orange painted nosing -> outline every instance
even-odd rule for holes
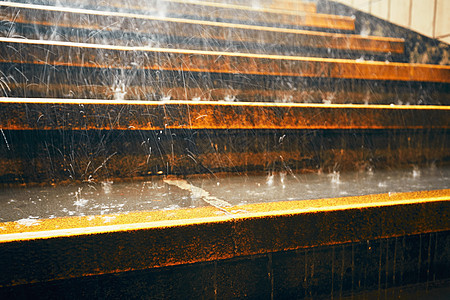
[[[138,101],[118,100],[110,101],[99,99],[66,99],[44,98],[13,98],[15,97],[3,98],[0,97],[0,103],[11,104],[24,104],[28,103],[41,104],[72,104],[76,105],[83,104],[114,105],[133,105],[154,106],[177,105],[203,106],[234,107],[267,107],[294,108],[339,109],[353,109],[376,110],[395,110],[399,111],[404,110],[416,110],[425,111],[429,110],[450,111],[450,106],[432,105],[375,105],[353,104],[328,104],[306,103],[285,103],[263,102],[226,102],[222,101],[218,102],[210,101],[212,102],[196,101],[173,100],[167,101]]]
[[[191,209],[180,209],[172,211],[153,211],[133,212],[122,214],[56,218],[39,220],[33,226],[12,222],[0,223],[0,243],[39,238],[51,238],[84,234],[116,232],[127,230],[133,230],[171,226],[178,226],[252,218],[270,218],[276,216],[286,216],[298,214],[305,214],[336,211],[359,210],[376,207],[403,206],[423,203],[444,202],[450,203],[450,189],[382,194],[295,201],[285,201],[249,204],[229,207],[220,210],[213,207],[203,207]],[[448,224],[450,230],[450,220],[446,220]]]

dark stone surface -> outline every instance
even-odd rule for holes
[[[0,289],[0,298],[5,299],[72,299],[76,298],[115,299],[234,299],[324,299],[348,297],[375,299],[403,298],[419,295],[428,299],[427,295],[443,299],[448,295],[447,283],[450,276],[449,248],[450,236],[449,231],[342,244],[266,254],[212,262],[96,276],[92,276],[9,287]]]
[[[376,205],[363,208],[352,208],[322,211],[318,208],[310,212],[273,214],[216,218],[202,222],[156,223],[138,228],[130,224],[115,229],[111,227],[85,228],[63,231],[4,235],[0,244],[0,286],[8,290],[20,285],[25,286],[36,283],[67,282],[96,278],[109,274],[132,274],[146,270],[156,272],[177,266],[197,268],[215,262],[214,289],[217,294],[228,298],[249,296],[266,297],[276,293],[299,293],[305,296],[352,292],[393,287],[447,279],[449,275],[449,202],[443,201],[413,203],[400,205]]]
[[[247,53],[254,53],[284,55],[288,55],[350,59],[358,59],[364,57],[378,61],[384,61],[405,62],[405,57],[403,54],[387,52],[387,53],[372,51],[344,49],[306,47],[295,43],[296,46],[283,45],[279,45],[270,40],[267,41],[263,39],[259,42],[252,42],[236,39],[230,39],[204,38],[137,32],[122,30],[103,31],[100,35],[97,30],[84,29],[67,27],[17,23],[8,24],[6,23],[0,24],[0,36],[11,37],[24,36],[30,39],[60,40],[81,43],[88,43],[145,47],[151,45],[164,48],[193,49],[211,51],[221,51]],[[288,35],[284,36],[280,34],[279,39],[292,39],[292,35]],[[228,34],[221,33],[225,36],[233,36],[233,30],[230,28]],[[245,32],[241,34],[245,39]]]
[[[2,130],[8,144],[3,143],[0,149],[4,159],[0,164],[0,183],[12,183],[62,182],[69,181],[120,179],[154,176],[158,174],[168,175],[207,174],[221,172],[254,172],[279,171],[289,169],[295,172],[317,171],[319,168],[329,173],[336,169],[336,163],[341,171],[373,167],[377,169],[408,167],[412,165],[426,166],[433,162],[440,166],[448,164],[448,138],[445,130],[268,130],[172,130],[166,133],[158,131],[67,131],[63,130],[47,131],[16,131]],[[278,142],[284,136],[283,143]]]
[[[352,8],[342,4],[327,0],[317,0],[317,9],[319,13],[335,14],[347,16],[355,16],[355,33],[360,34],[401,38],[405,39],[405,61],[411,63],[419,63],[443,65],[450,65],[450,46],[446,43],[428,37],[403,27],[394,24],[358,10]],[[371,59],[367,57],[365,59]]]
[[[154,267],[189,264],[189,263],[211,261],[232,257],[234,252],[232,236],[228,233],[232,232],[232,222],[222,222],[179,226],[163,226],[146,230],[130,230],[118,232],[95,234],[88,234],[70,237],[59,237],[52,239],[37,239],[29,241],[17,241],[0,245],[0,270],[0,286],[7,286],[12,284],[54,281],[59,279],[78,278],[95,274],[113,274],[121,271],[146,269],[150,266]],[[13,262],[4,258],[14,258]]]
[[[372,241],[301,250],[288,253],[274,254],[274,269],[280,271],[279,278],[274,274],[275,298],[301,298],[334,297],[339,298],[343,296],[357,295],[361,296],[372,291],[378,291],[378,296],[384,296],[385,292],[391,289],[424,283],[431,284],[436,280],[442,280],[449,276],[450,272],[442,269],[448,268],[449,262],[438,257],[447,251],[444,245],[436,247],[435,240],[443,244],[448,242],[448,233],[434,233],[414,236],[408,236]],[[401,294],[401,290],[396,292]]]
[[[259,25],[286,28],[294,28],[310,30],[325,30],[331,32],[347,32],[351,31],[353,22],[350,20],[345,20],[345,26],[342,26],[342,20],[337,19],[334,23],[328,26],[324,26],[321,22],[304,22],[302,15],[292,17],[288,15],[279,15],[278,13],[255,11],[246,9],[226,8],[215,8],[208,5],[192,5],[188,3],[166,1],[162,0],[147,0],[146,5],[142,6],[139,0],[99,2],[94,0],[78,1],[56,0],[12,0],[14,2],[40,4],[43,5],[62,5],[68,7],[90,9],[104,11],[113,11],[129,13],[135,13],[160,16],[219,22],[228,22],[253,25]]]

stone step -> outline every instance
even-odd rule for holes
[[[447,104],[450,85],[450,67],[444,66],[358,61],[350,60],[219,52],[101,45],[77,43],[0,38],[0,64],[3,71],[2,88],[5,96],[16,97],[45,97],[117,99],[159,100],[164,99],[189,100],[193,99],[208,100],[349,103],[374,103]]]
[[[178,0],[147,0],[144,6],[140,0],[98,2],[94,0],[81,0],[77,1],[61,0],[42,0],[34,2],[34,4],[39,4],[78,8],[82,8],[107,11],[115,11],[137,13],[160,16],[196,19],[234,23],[239,23],[257,25],[264,25],[278,27],[290,27],[316,29],[331,31],[354,31],[354,19],[350,17],[285,10],[282,10],[235,5],[198,1],[191,1],[187,2]],[[13,2],[26,3],[27,1],[18,0]]]
[[[163,102],[47,99],[5,99],[0,99],[0,125],[2,137],[0,151],[0,184],[38,183],[137,179],[146,180],[152,176],[226,173],[231,174],[272,171],[313,172],[334,170],[338,161],[340,171],[351,170],[411,167],[411,165],[443,164],[448,159],[449,147],[447,133],[450,127],[449,107],[439,106],[338,105],[308,104],[237,103],[186,101],[167,101]]]
[[[404,43],[403,39],[376,37],[365,37],[358,35],[341,34],[237,24],[151,16],[126,13],[101,11],[15,3],[0,3],[0,16],[5,23],[0,29],[3,36],[21,36],[30,39],[37,39],[133,46],[154,46],[158,47],[236,52],[250,52],[254,53],[349,58],[359,58],[363,57],[381,60],[393,60],[398,61],[403,59]]]
[[[433,289],[437,279],[448,279],[450,233],[448,215],[450,211],[450,190],[410,193],[394,193],[356,197],[242,205],[229,208],[229,213],[210,207],[164,211],[156,211],[36,220],[30,219],[32,226],[17,222],[2,223],[0,230],[0,296],[4,299],[28,299],[33,294],[43,298],[101,298],[105,295],[113,299],[145,299],[214,298],[289,299],[311,294],[315,298],[370,298],[445,299],[449,289],[437,296]],[[410,287],[421,283],[422,297]],[[400,294],[384,289],[392,287],[410,292]]]
[[[446,130],[450,129],[450,106],[397,106],[385,105],[303,104],[269,103],[239,103],[188,101],[120,101],[25,98],[2,98],[0,102],[0,126],[4,130],[135,130],[153,131],[187,129],[201,129],[214,130],[227,129],[234,130],[251,129],[260,130],[275,129],[298,130],[318,129],[361,130],[388,129],[394,130],[405,129],[439,129]]]

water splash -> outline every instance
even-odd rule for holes
[[[421,176],[421,172],[418,166],[414,166],[413,168],[412,175],[413,178],[417,178]]]
[[[84,207],[88,202],[88,200],[81,197],[82,189],[83,188],[78,188],[78,191],[75,192],[75,197],[76,199],[73,204],[75,206],[77,206],[77,210],[80,207]]]
[[[383,188],[387,187],[387,183],[383,181],[381,182],[379,182],[378,185],[379,188]]]
[[[270,187],[273,186],[274,180],[274,176],[273,172],[270,172],[266,178],[266,185]]]
[[[31,226],[35,226],[40,224],[40,220],[37,220],[38,218],[39,217],[29,216],[29,218],[26,218],[15,221],[17,225],[23,226],[27,226],[27,227]]]
[[[160,100],[161,101],[170,101],[171,99],[171,95],[163,95]]]
[[[327,104],[328,105],[333,103],[333,102],[336,98],[336,94],[334,93],[325,93],[325,97],[326,98],[322,99],[323,104]]]
[[[74,201],[73,205],[79,207],[84,207],[88,202],[88,200],[86,199],[81,198],[79,199],[75,201]]]
[[[112,188],[113,182],[111,181],[105,181],[101,183],[102,189],[105,194],[110,194],[112,190]]]
[[[117,218],[114,216],[103,216],[102,219],[103,219],[103,223],[107,223],[111,222],[115,219]]]
[[[125,100],[125,96],[127,93],[126,88],[124,83],[118,83],[118,84],[112,87],[113,92],[113,96],[114,100]]]
[[[283,189],[285,189],[286,188],[285,181],[286,176],[286,172],[280,172],[280,181]]]
[[[340,172],[338,171],[333,171],[333,173],[331,173],[328,175],[331,179],[331,183],[335,184],[336,185],[337,185],[341,183],[340,180]]]
[[[235,96],[233,95],[227,95],[224,97],[224,101],[227,102],[233,102],[237,100]]]

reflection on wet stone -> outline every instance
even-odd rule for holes
[[[223,176],[194,177],[188,180],[174,179],[157,179],[141,182],[105,182],[76,185],[49,187],[11,188],[2,190],[0,194],[0,221],[5,222],[15,221],[20,223],[32,225],[40,219],[54,218],[68,216],[106,215],[139,211],[176,209],[202,207],[209,205],[222,209],[232,206],[232,213],[240,212],[239,205],[268,202],[290,201],[355,196],[370,194],[393,193],[447,188],[450,175],[449,167],[441,168],[434,167],[420,169],[421,175],[417,175],[418,168],[395,171],[382,170],[371,172],[364,170],[349,172],[325,174],[316,173],[304,174],[290,174],[283,172],[273,172],[267,175]]]

